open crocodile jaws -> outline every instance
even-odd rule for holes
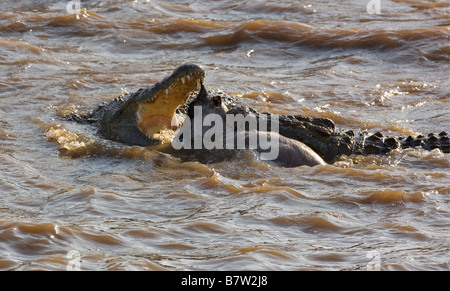
[[[175,129],[179,127],[179,123],[175,112],[178,107],[186,102],[189,98],[190,93],[198,89],[200,83],[204,82],[205,73],[203,69],[195,65],[184,65],[175,70],[173,74],[151,87],[142,94],[138,95],[135,99],[138,105],[136,116],[140,130],[149,138],[153,138],[163,130],[168,129]]]
[[[205,70],[199,66],[192,64],[185,64],[175,69],[172,74],[161,81],[148,88],[140,90],[134,93],[117,108],[109,108],[109,114],[105,114],[99,122],[99,133],[111,139],[128,144],[149,145],[157,143],[162,141],[161,135],[166,131],[176,130],[180,125],[177,119],[176,110],[179,106],[187,102],[191,93],[200,88],[200,84],[204,82],[205,76]]]

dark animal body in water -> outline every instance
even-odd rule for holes
[[[228,149],[252,149],[264,160],[270,160],[281,166],[292,167],[304,165],[311,166],[325,164],[322,158],[310,148],[301,142],[281,135],[276,131],[261,130],[261,125],[257,124],[255,116],[240,116],[236,118],[236,114],[228,114],[229,110],[222,102],[222,98],[218,96],[211,97],[202,83],[199,93],[196,98],[190,104],[187,111],[187,120],[174,140],[180,139],[180,135],[188,135],[186,146],[190,149],[195,148],[196,141],[201,147]],[[204,139],[208,132],[213,132],[214,142]],[[216,117],[212,120],[205,126],[205,119],[209,117]],[[207,147],[203,142],[210,143]],[[239,144],[239,138],[243,143]],[[214,126],[210,125],[214,122]]]
[[[149,146],[161,143],[161,136],[164,131],[177,129],[182,125],[178,120],[185,114],[194,118],[191,108],[198,100],[192,98],[192,93],[199,89],[204,82],[205,72],[202,67],[192,64],[186,64],[179,67],[168,77],[150,87],[115,99],[82,116],[78,115],[70,115],[63,118],[66,120],[92,124],[97,127],[97,133],[105,138],[129,145]],[[277,134],[272,131],[272,123],[268,123],[267,131],[270,135],[278,134],[280,143],[280,156],[277,161],[283,166],[297,166],[301,164],[312,165],[321,164],[322,160],[328,163],[334,162],[342,155],[358,155],[385,154],[394,149],[419,147],[425,150],[439,149],[445,153],[450,153],[450,141],[447,133],[420,135],[416,137],[388,137],[379,132],[372,134],[366,133],[356,133],[351,130],[337,130],[333,121],[326,118],[312,118],[299,115],[278,115],[277,126]],[[251,108],[244,106],[235,106],[233,98],[224,94],[208,94],[200,90],[198,98],[203,98],[209,102],[214,102],[223,110],[222,114],[232,115],[255,116],[257,123],[262,116],[270,120],[271,113],[260,113]],[[296,153],[297,159],[284,160]],[[218,108],[213,108],[216,114]],[[310,155],[310,149],[314,154]]]

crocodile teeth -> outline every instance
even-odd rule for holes
[[[137,115],[138,124],[139,123],[141,123],[142,119],[142,118],[139,111],[138,111],[136,115]]]
[[[185,78],[183,76],[181,79],[182,84],[185,84]]]
[[[179,125],[179,121],[176,115],[177,114],[174,114],[171,121],[171,127],[178,127]]]

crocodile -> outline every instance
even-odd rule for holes
[[[93,125],[97,128],[97,134],[107,139],[130,145],[149,146],[161,143],[167,134],[175,130],[181,126],[180,115],[176,110],[187,102],[192,92],[200,88],[200,84],[204,82],[205,76],[205,72],[203,68],[194,64],[184,64],[175,69],[172,74],[154,85],[144,89],[140,89],[133,93],[120,96],[109,102],[105,102],[99,105],[96,109],[83,114],[71,114],[63,117],[64,120]]]
[[[129,145],[149,146],[167,142],[164,138],[166,132],[173,132],[182,126],[181,120],[187,115],[191,103],[196,100],[196,95],[204,94],[201,89],[205,79],[205,70],[200,66],[193,64],[184,64],[174,70],[172,74],[150,87],[116,98],[110,102],[101,104],[98,108],[88,112],[83,115],[75,114],[64,116],[65,120],[94,125],[97,129],[97,133],[104,138]],[[379,132],[372,133],[364,132],[356,133],[352,130],[337,129],[334,122],[327,118],[313,118],[300,115],[278,115],[278,133],[282,136],[302,143],[313,150],[327,163],[332,163],[336,161],[343,155],[380,155],[385,154],[395,149],[410,148],[420,148],[430,151],[437,148],[444,153],[450,153],[450,140],[448,134],[443,131],[437,135],[433,133],[411,137],[386,136]],[[226,114],[246,116],[250,114],[255,117],[258,122],[262,115],[270,120],[271,113],[261,113],[247,106],[236,104],[236,99],[222,92],[215,92],[208,90],[209,98],[215,102],[220,102],[220,106],[226,109]],[[273,125],[269,122],[267,131],[271,131]]]
[[[297,140],[302,142],[311,148],[328,163],[332,163],[336,161],[343,155],[384,155],[396,149],[419,148],[429,151],[436,149],[440,150],[444,153],[450,153],[450,140],[448,135],[444,130],[438,134],[432,133],[426,135],[419,135],[415,137],[409,136],[405,137],[401,136],[388,136],[384,135],[380,132],[370,133],[367,131],[357,133],[353,130],[337,129],[334,122],[330,119],[326,118],[313,118],[300,115],[279,115],[279,124],[278,129],[280,134],[289,138]],[[229,114],[254,114],[258,120],[260,114],[251,108],[244,106],[240,106],[230,110]],[[264,113],[264,115],[270,115],[270,113]],[[270,124],[268,128],[270,131]]]

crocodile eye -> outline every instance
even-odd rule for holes
[[[212,98],[211,101],[212,106],[216,108],[221,107],[222,103],[222,101],[220,96],[216,96]]]

